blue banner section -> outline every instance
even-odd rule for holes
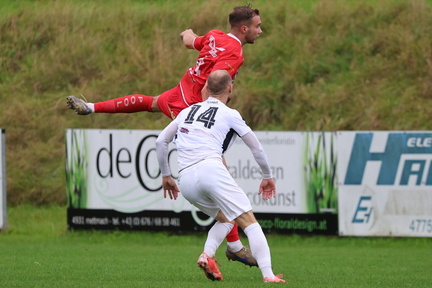
[[[372,141],[375,133],[357,133],[355,137],[350,159],[344,183],[346,185],[361,185],[366,166],[369,161],[377,161],[381,163],[381,167],[378,176],[376,185],[407,185],[409,177],[414,174],[421,175],[430,165],[429,161],[423,160],[409,160],[404,163],[403,172],[399,183],[396,183],[396,175],[402,155],[428,154],[432,154],[432,133],[398,133],[390,133],[389,132],[384,152],[371,152]],[[432,185],[432,169],[430,169],[426,179],[426,185]],[[413,170],[414,165],[419,165],[421,169]],[[417,185],[421,185],[419,179]]]

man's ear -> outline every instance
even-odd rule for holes
[[[209,95],[209,87],[208,89],[207,80],[204,86],[201,91],[202,96],[202,100],[204,101],[208,99]]]
[[[228,88],[228,92],[231,93],[232,93],[234,84],[232,83],[231,83]]]

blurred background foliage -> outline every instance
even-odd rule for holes
[[[191,27],[199,36],[214,28],[229,32],[228,15],[234,6],[245,5],[244,1],[223,0],[219,1],[190,0],[184,1],[81,1],[12,1],[0,0],[0,128],[6,129],[8,205],[26,203],[41,205],[66,203],[64,134],[66,128],[162,129],[170,120],[161,113],[101,114],[78,116],[65,108],[65,96],[84,94],[89,102],[97,102],[131,94],[157,95],[175,86],[183,74],[196,60],[197,52],[184,48],[179,36],[181,31]],[[318,0],[258,0],[250,1],[253,8],[258,8],[261,13],[263,33],[254,45],[244,45],[245,61],[235,83],[235,97],[230,105],[239,110],[254,130],[311,131],[362,130],[430,130],[432,98],[432,12],[430,0],[403,1],[399,0],[362,1]]]

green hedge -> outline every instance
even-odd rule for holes
[[[7,145],[7,175],[8,203],[12,205],[28,202],[34,204],[64,204],[66,200],[64,169],[64,129],[71,128],[160,129],[170,121],[163,114],[140,113],[126,115],[102,114],[80,117],[65,108],[65,96],[83,93],[91,103],[135,93],[155,95],[175,86],[186,69],[194,63],[197,53],[184,48],[178,34],[186,28],[191,28],[199,35],[213,28],[228,31],[228,16],[233,6],[244,4],[231,1],[112,1],[1,1],[0,20],[0,127],[6,129]],[[430,1],[336,1],[307,1],[252,1],[253,7],[260,9],[264,34],[255,43],[244,47],[246,60],[237,78],[232,106],[240,110],[247,121],[255,130],[308,130],[317,131],[352,130],[428,130],[431,122],[432,76],[432,13]]]

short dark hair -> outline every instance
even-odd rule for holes
[[[229,14],[229,22],[231,26],[231,27],[235,27],[243,25],[249,26],[251,22],[251,20],[254,16],[259,15],[259,11],[260,10],[251,8],[249,4],[244,6],[240,6],[234,7],[233,11]]]
[[[209,76],[207,80],[208,90],[209,88],[209,93],[212,95],[219,95],[224,93],[228,86],[232,83],[232,79],[229,73],[225,70],[214,70]]]

